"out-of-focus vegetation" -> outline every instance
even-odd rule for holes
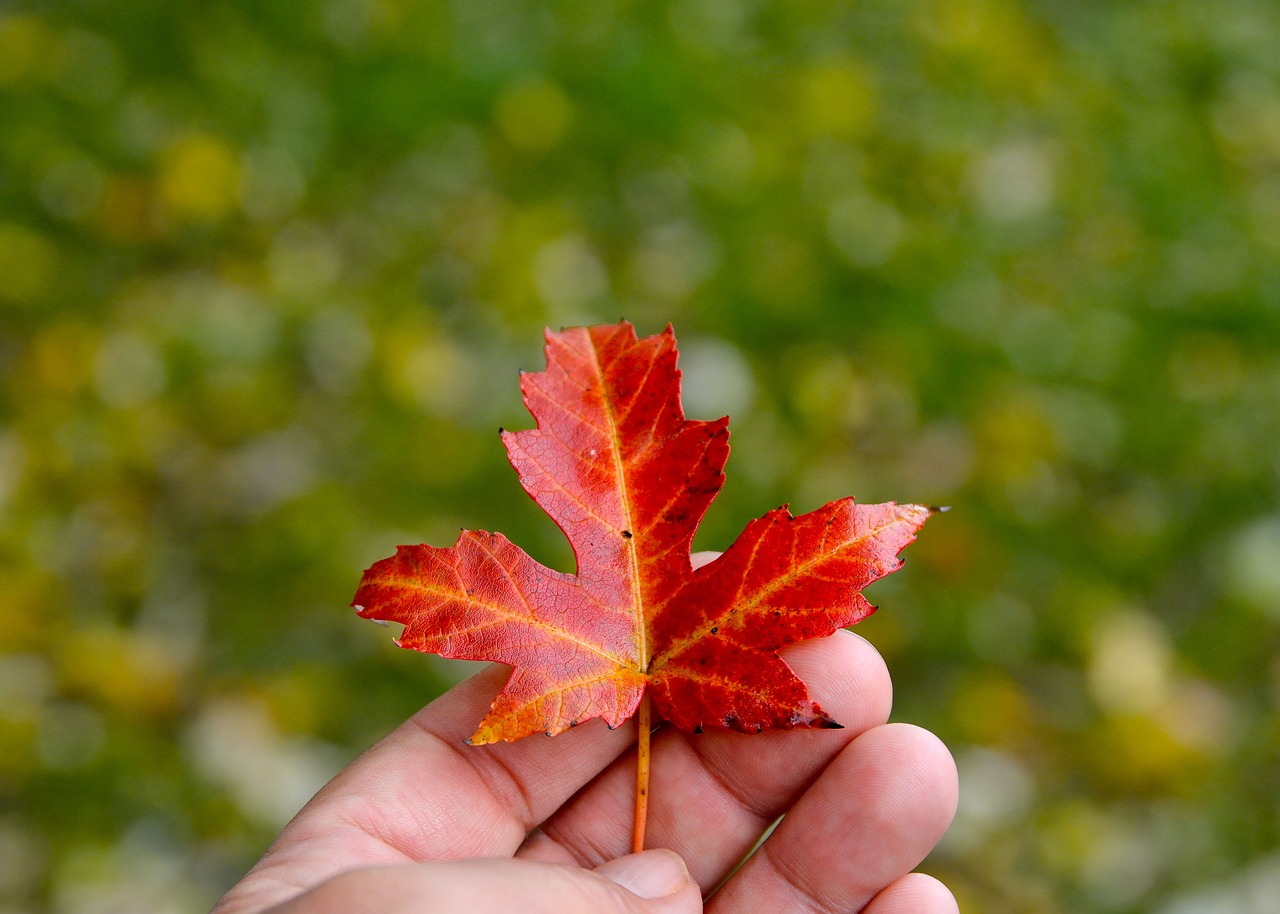
[[[906,570],[872,589],[883,610],[859,629],[886,654],[897,684],[897,717],[932,727],[953,746],[964,779],[960,818],[926,868],[950,881],[967,912],[1271,912],[1280,888],[1280,82],[1280,6],[1260,0],[1139,0],[1125,4],[1009,0],[416,2],[412,0],[64,0],[0,5],[0,912],[201,911],[251,863],[280,825],[331,772],[459,675],[458,667],[392,648],[387,630],[358,621],[346,606],[362,569],[401,542],[451,543],[459,526],[501,530],[558,568],[572,565],[559,534],[520,491],[497,440],[497,426],[526,427],[516,370],[541,368],[541,328],[630,317],[646,333],[673,321],[681,341],[690,414],[734,418],[729,480],[698,541],[721,548],[747,519],[787,500],[799,511],[843,495],[951,504],[911,549]]]

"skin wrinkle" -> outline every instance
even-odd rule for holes
[[[505,761],[500,752],[486,752],[484,761],[490,769],[501,773],[514,794],[519,800],[519,808],[514,818],[524,826],[525,833],[536,824],[533,798],[524,782]],[[493,791],[493,781],[486,779],[486,784],[492,794]],[[478,767],[481,762],[477,761],[468,761],[473,767]],[[457,754],[463,754],[462,750],[457,750]],[[477,756],[481,753],[473,753]]]
[[[540,826],[541,831],[551,842],[578,865],[589,869],[617,856],[619,850],[611,844],[607,847],[595,840],[594,832],[577,830],[575,839],[570,841],[568,835],[558,836],[564,829],[561,817],[554,815]],[[630,796],[619,802],[617,794],[607,794],[608,799],[615,808],[615,815],[602,815],[600,821],[626,822],[633,813]],[[624,765],[634,768],[634,759],[626,755],[620,760],[615,760],[610,767]],[[600,832],[611,840],[622,833],[614,829]]]
[[[525,785],[499,757],[497,752],[469,752],[467,746],[456,746],[421,720],[419,715],[415,715],[408,720],[419,732],[460,762],[479,782],[486,796],[492,801],[500,819],[504,818],[515,826],[524,835],[536,820],[533,800]],[[502,775],[505,783],[512,789],[505,796],[499,796],[492,775],[494,771]],[[512,813],[513,800],[519,800],[519,815]],[[378,836],[390,846],[395,847],[394,843]]]
[[[390,818],[370,811],[367,806],[356,802],[335,802],[334,807],[335,817],[371,840],[379,847],[399,855],[406,863],[418,859],[410,845],[410,835],[402,831],[396,822]],[[405,805],[402,810],[409,815],[415,825],[413,836],[430,835],[438,824],[426,811]]]
[[[450,754],[459,758],[466,763],[465,767],[477,777],[485,793],[494,800],[499,810],[509,810],[506,797],[498,795],[509,791],[500,791],[495,782],[490,776],[495,770],[502,775],[503,780],[520,800],[524,811],[523,815],[511,818],[523,837],[538,824],[542,815],[537,808],[537,802],[530,791],[530,785],[514,771],[500,755],[501,749],[497,751],[483,751],[460,745],[454,745],[452,738],[423,723],[416,716],[411,719],[417,730],[448,749]],[[494,769],[489,768],[488,764],[494,764]],[[619,747],[619,751],[625,751],[625,747]]]
[[[770,841],[766,840],[760,849],[753,857],[761,857],[761,863],[769,867],[795,895],[799,897],[813,914],[842,914],[846,909],[822,897],[820,887],[825,884],[822,880],[812,881],[804,879],[788,865],[783,865],[776,851],[771,850]]]
[[[529,821],[523,822],[521,824],[522,831],[527,832],[530,827],[534,826],[540,817],[545,817],[545,813],[540,813],[539,810],[531,809],[529,816]],[[443,734],[435,734],[437,739],[444,740],[445,744],[449,745],[454,752],[462,754],[469,750],[464,750],[462,745],[453,746],[451,741],[461,739],[457,736],[447,737]],[[616,761],[619,755],[625,753],[627,744],[617,744],[611,752],[608,762],[602,764],[611,764]],[[525,792],[525,796],[533,797],[530,791],[530,785],[526,785],[522,782]],[[508,744],[516,747],[511,751],[519,751],[523,749],[527,752],[526,746],[518,746],[515,744]],[[531,772],[532,776],[539,777],[539,780],[545,780],[540,775],[540,771]],[[488,791],[488,782],[482,781],[485,785],[485,789]],[[539,783],[538,787],[545,787],[544,783]],[[562,737],[562,739],[571,739],[571,737]],[[470,768],[475,768],[475,764],[471,764]],[[467,755],[463,754],[463,758],[468,759]],[[491,755],[495,753],[485,753],[485,755]],[[480,758],[475,758],[476,762],[479,762]]]
[[[776,817],[776,803],[768,804],[751,801],[752,792],[742,790],[725,777],[719,766],[710,763],[710,758],[699,749],[703,741],[690,734],[668,728],[685,746],[690,754],[697,759],[699,769],[703,771],[711,782],[743,812],[748,814],[758,823],[760,832]]]

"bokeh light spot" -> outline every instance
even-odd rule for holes
[[[162,198],[177,218],[197,222],[213,222],[224,218],[235,208],[239,198],[241,164],[236,153],[224,140],[209,134],[190,134],[173,143],[165,152],[161,159],[159,183]]]
[[[801,77],[797,113],[802,126],[809,134],[859,138],[874,124],[878,111],[879,103],[871,71],[862,62],[851,59],[836,59],[816,66]]]
[[[529,153],[545,153],[557,146],[566,134],[573,117],[573,106],[563,91],[553,83],[542,79],[513,85],[501,95],[495,108],[495,118],[499,128],[510,143],[519,150]]]
[[[58,259],[58,252],[54,243],[41,234],[23,225],[15,223],[0,223],[0,278],[0,299],[23,304],[30,303],[45,294],[54,280]]]

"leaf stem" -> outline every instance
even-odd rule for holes
[[[650,754],[651,708],[650,698],[647,689],[641,699],[637,717],[638,736],[637,755],[637,771],[635,801],[635,815],[632,842],[632,853],[639,853],[644,849],[645,835],[648,812],[648,799],[650,775]]]

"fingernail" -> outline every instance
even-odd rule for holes
[[[683,860],[673,852],[665,850],[650,850],[609,861],[597,868],[597,872],[641,898],[656,899],[671,895],[690,884],[691,879]]]

